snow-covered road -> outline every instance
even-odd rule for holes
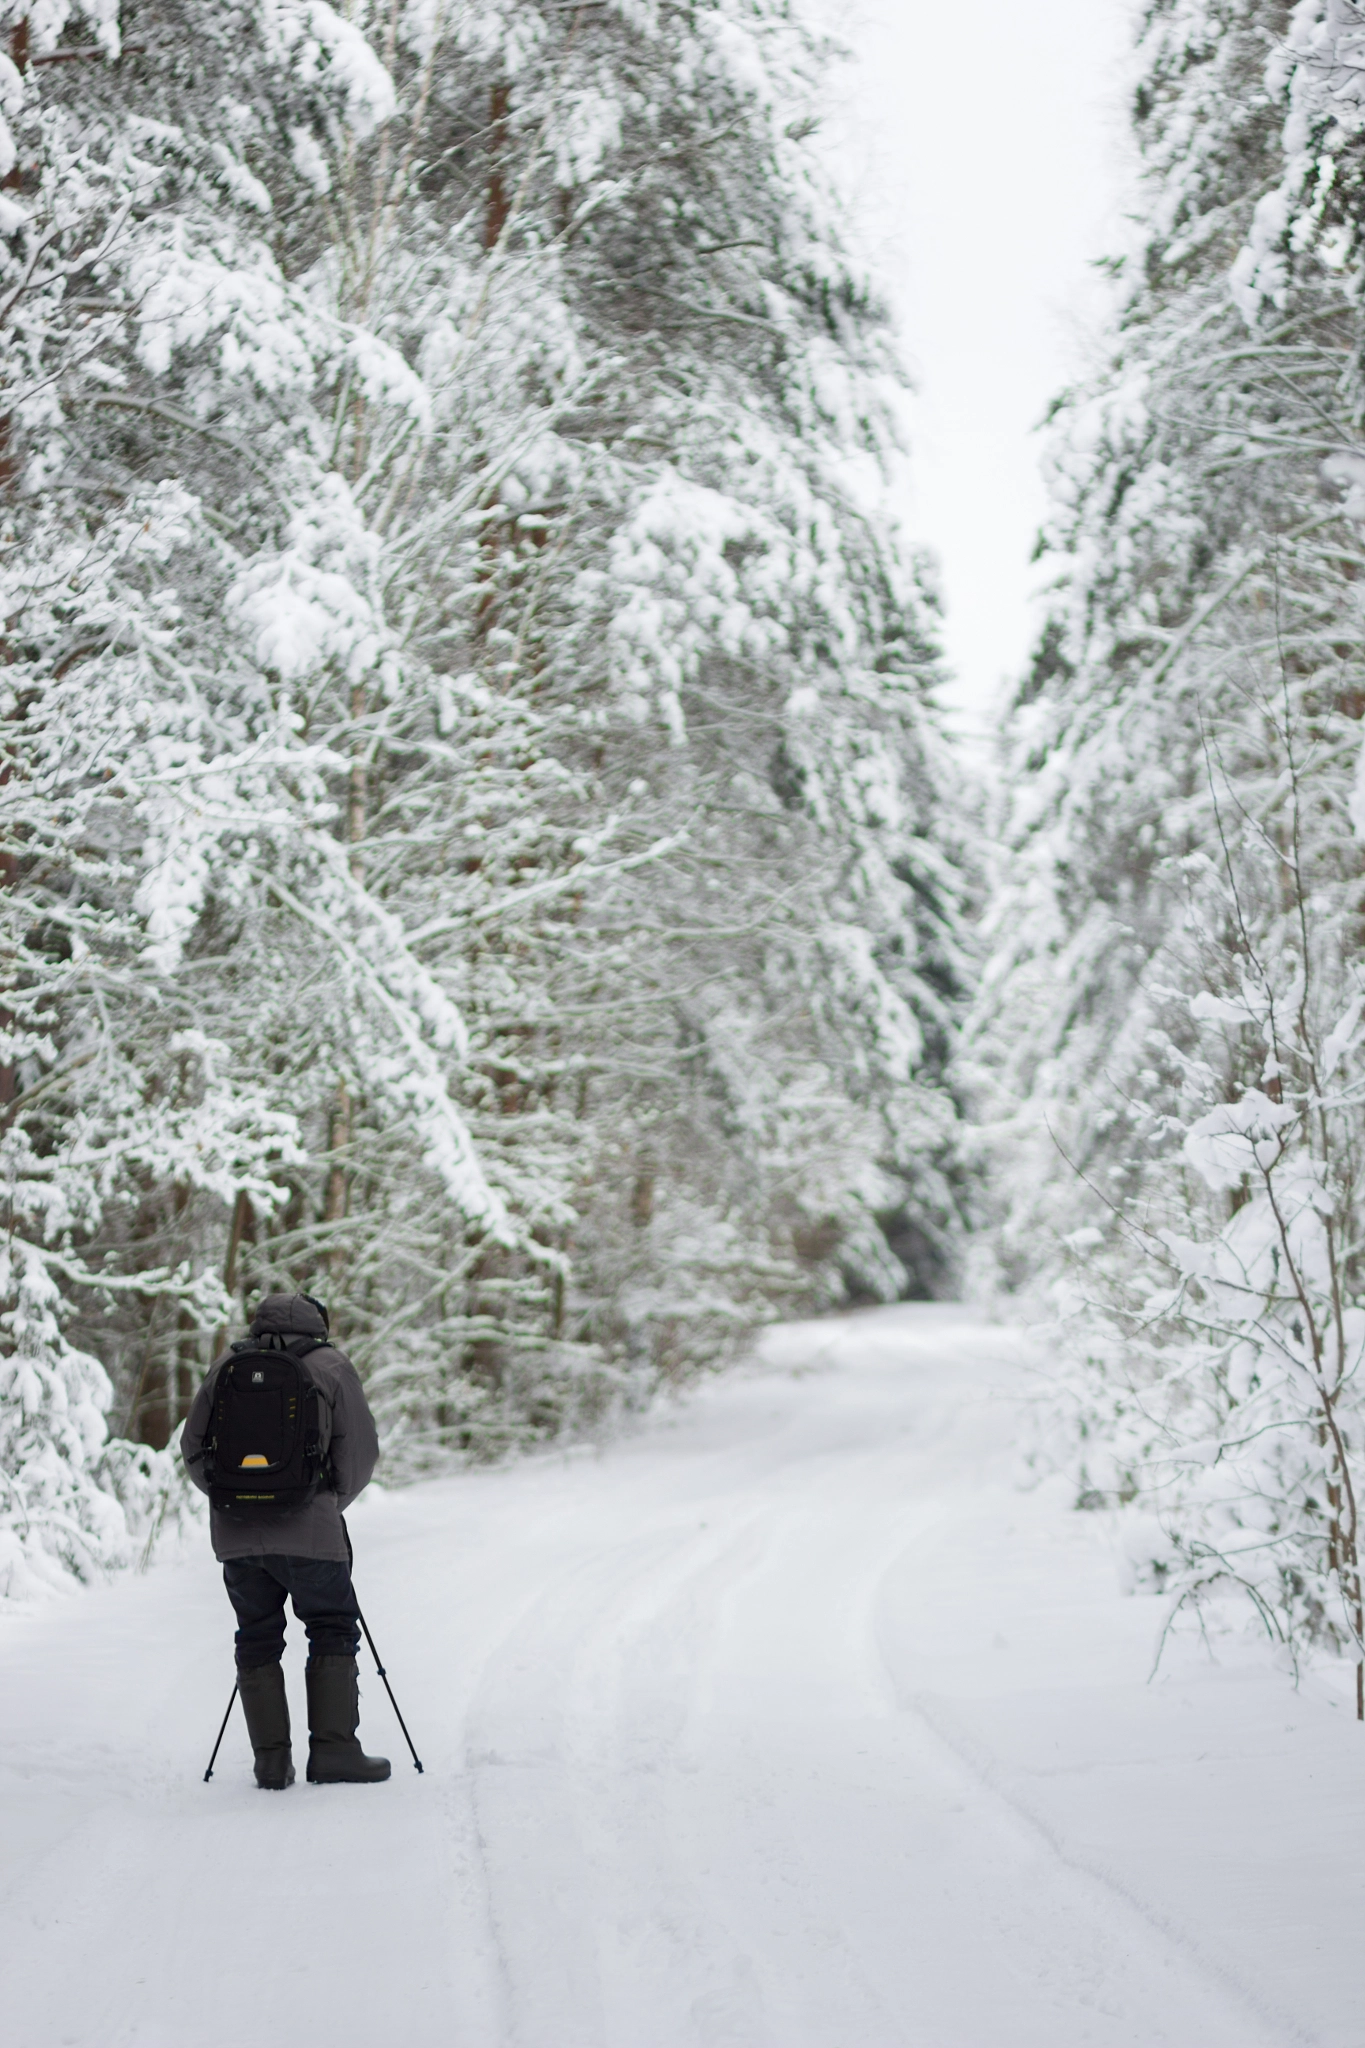
[[[257,1793],[237,1715],[210,1786],[200,1776],[231,1682],[229,1612],[207,1547],[0,1629],[0,2041],[12,2048],[739,2048],[1153,2048],[1365,2043],[1365,1737],[1343,1708],[1245,1658],[1216,1665],[1182,1646],[1157,1684],[1145,1685],[1158,1609],[1119,1597],[1101,1523],[1011,1486],[1017,1368],[1006,1338],[956,1309],[899,1309],[774,1332],[760,1361],[610,1450],[479,1474],[375,1499],[352,1514],[359,1590],[428,1770],[416,1776],[372,1674],[361,1733],[395,1758],[391,1785]],[[286,1663],[297,1722],[302,1710],[301,1646]]]

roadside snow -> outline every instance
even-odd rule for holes
[[[628,1443],[379,1497],[353,1514],[358,1587],[428,1772],[414,1775],[377,1678],[365,1684],[363,1735],[395,1759],[391,1785],[257,1793],[238,1711],[210,1785],[200,1778],[231,1682],[229,1612],[211,1560],[201,1551],[0,1626],[0,2036],[16,2048],[380,2048],[1069,2048],[1240,2048],[1365,2042],[1358,1955],[1365,1890],[1365,1735],[1322,1684],[1296,1693],[1262,1661],[1179,1646],[1147,1685],[1159,1605],[1120,1597],[1104,1528],[1048,1488],[1021,1495],[1010,1484],[1021,1370],[1008,1336],[958,1309],[910,1307],[773,1332],[757,1367],[713,1385]],[[301,1718],[301,1645],[292,1642],[286,1669]]]

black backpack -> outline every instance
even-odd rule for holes
[[[239,1519],[270,1518],[308,1505],[322,1486],[333,1484],[327,1458],[331,1420],[330,1407],[304,1360],[308,1352],[325,1347],[327,1340],[308,1336],[285,1337],[267,1334],[235,1341],[219,1372],[205,1441],[204,1466],[213,1508]]]

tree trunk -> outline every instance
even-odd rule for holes
[[[493,86],[490,98],[489,156],[490,162],[483,241],[485,249],[490,251],[498,245],[508,221],[510,203],[503,166],[508,136],[508,116],[510,109],[510,87],[504,83]]]

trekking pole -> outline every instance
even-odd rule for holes
[[[238,1686],[234,1682],[234,1687],[205,1773],[203,1782],[207,1783],[212,1777],[215,1763],[232,1709],[238,1695]]]
[[[418,1756],[398,1705],[367,1623],[356,1601],[356,1615],[376,1664],[377,1673],[383,1682],[418,1773],[424,1775],[424,1767]],[[342,1516],[342,1529],[347,1544],[349,1560],[353,1567],[353,1552],[347,1528]]]
[[[369,1628],[357,1603],[357,1617],[375,1660],[377,1672],[384,1684],[418,1773],[424,1775],[424,1768],[418,1756],[389,1682]]]

